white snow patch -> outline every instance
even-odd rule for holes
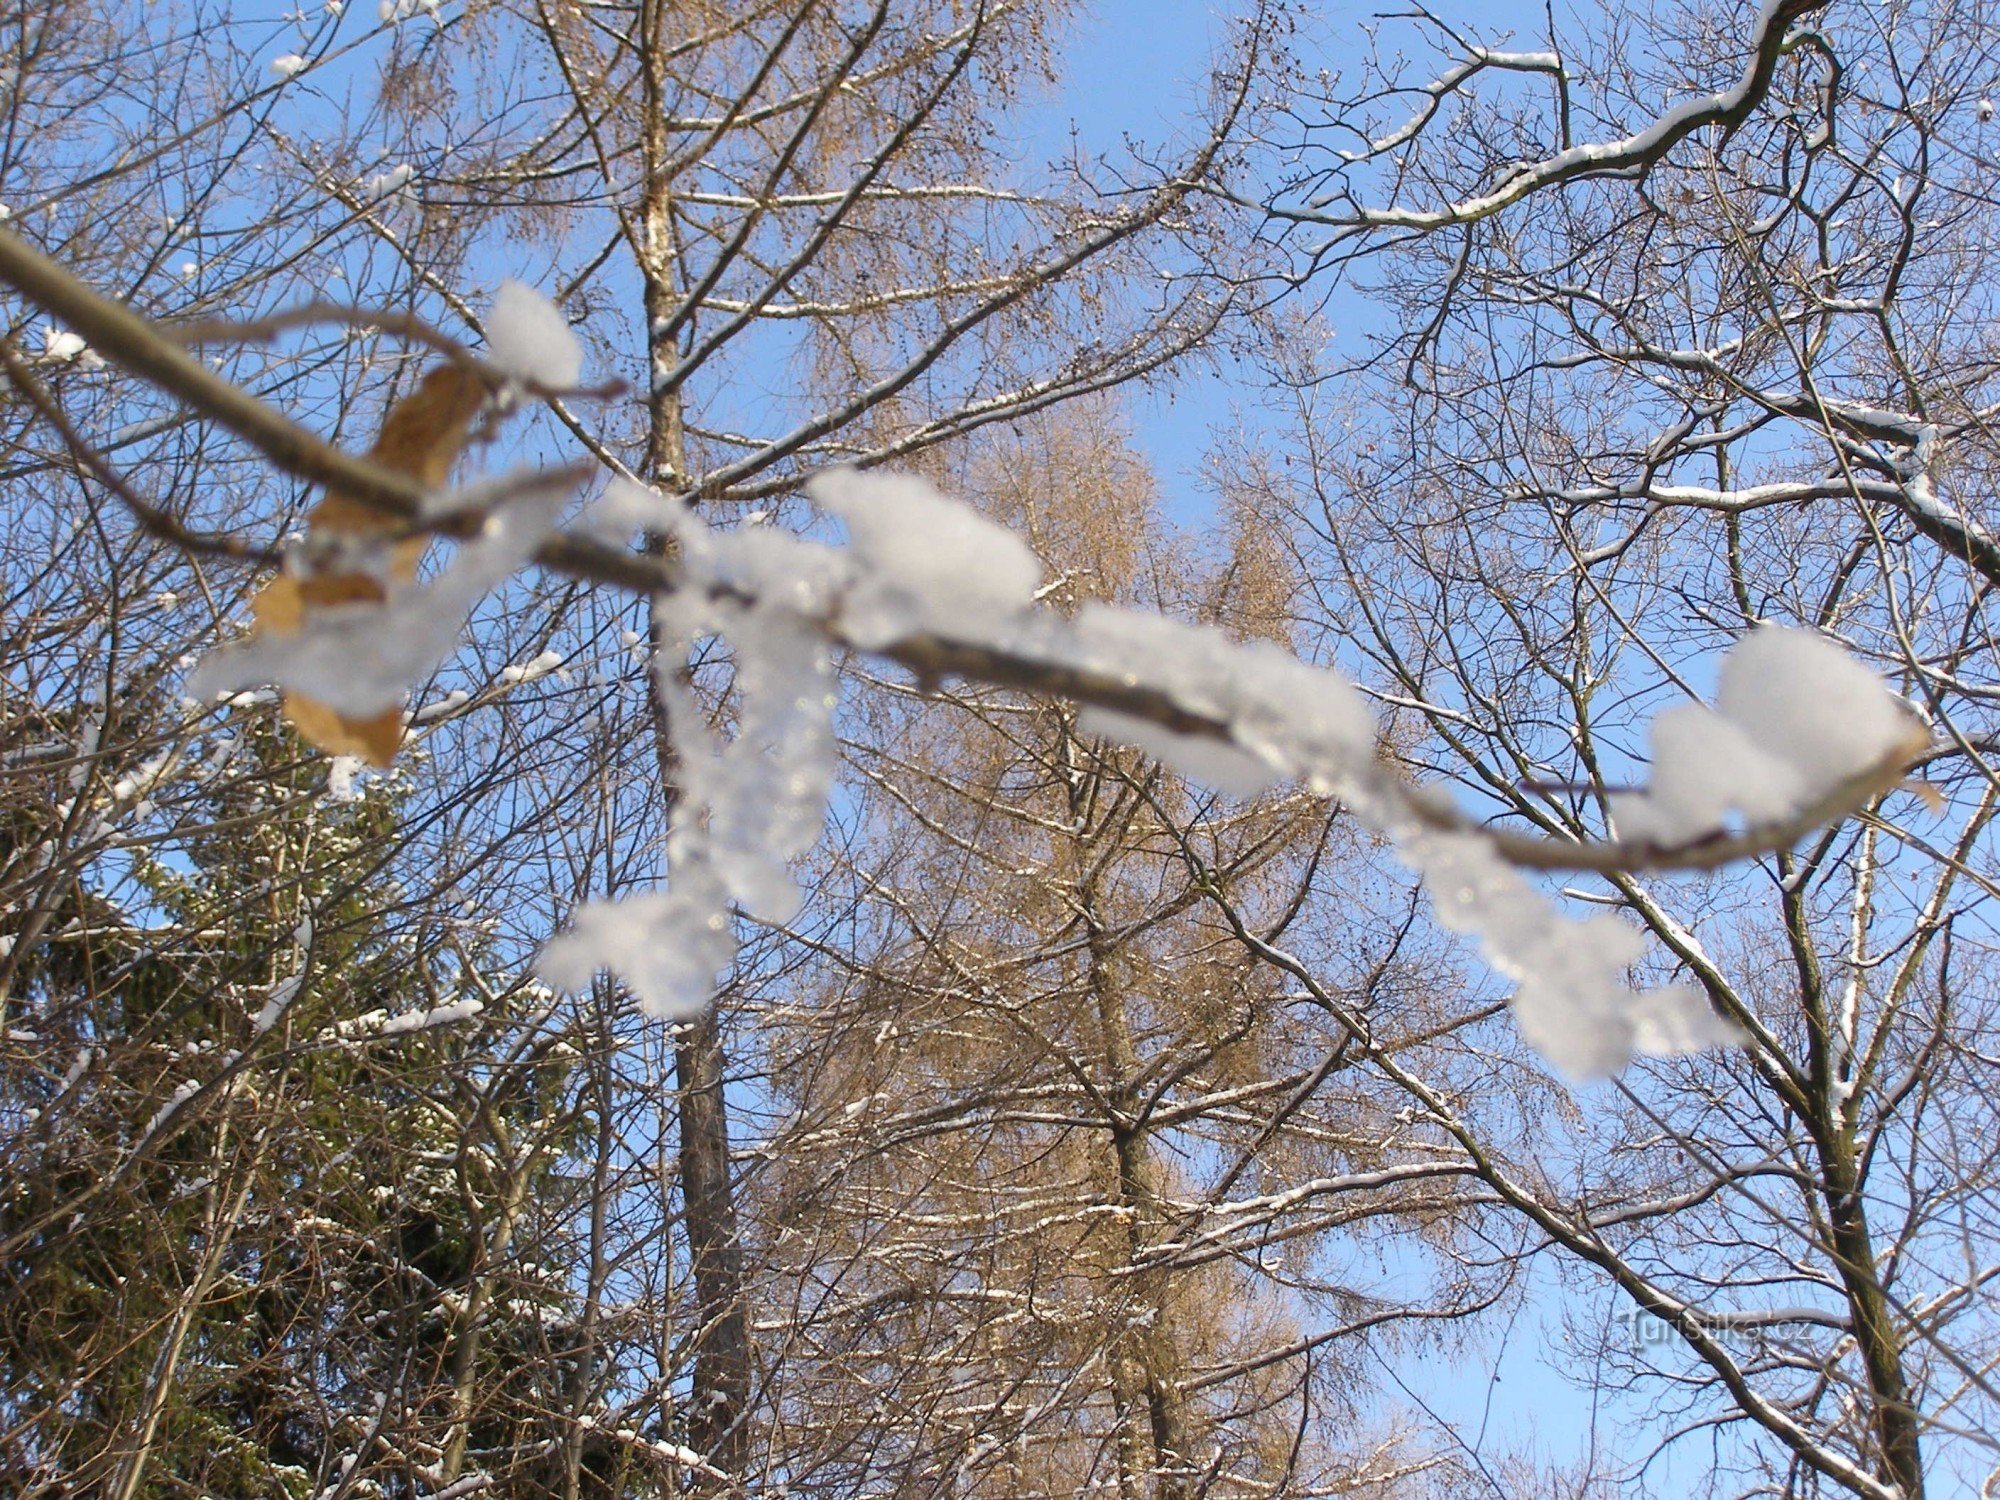
[[[401,1013],[384,1019],[375,1029],[378,1036],[394,1036],[456,1024],[475,1018],[484,1011],[484,1002],[477,998],[466,998],[426,1010]]]
[[[428,584],[394,585],[387,601],[317,609],[304,630],[293,636],[255,636],[225,645],[205,658],[188,679],[188,691],[200,699],[255,684],[275,682],[316,699],[344,715],[367,716],[398,705],[411,685],[425,676],[454,648],[463,619],[481,596],[526,563],[553,524],[558,491],[553,487],[523,489],[515,484],[512,497],[487,514],[479,535],[462,544],[448,569]]]
[[[1299,661],[1267,641],[1238,645],[1216,628],[1188,624],[1136,610],[1093,604],[1078,612],[1065,656],[1079,667],[1153,688],[1182,709],[1229,726],[1229,741],[1157,730],[1135,742],[1183,773],[1229,790],[1254,787],[1282,776],[1301,776],[1322,793],[1354,795],[1357,781],[1373,775],[1376,726],[1367,702],[1346,678]]]
[[[488,359],[515,378],[548,389],[570,389],[578,384],[583,364],[583,350],[560,310],[548,298],[517,280],[502,281],[488,313],[485,326]]]
[[[1606,914],[1580,924],[1569,921],[1476,833],[1422,833],[1406,835],[1399,843],[1400,854],[1426,879],[1437,920],[1448,929],[1476,937],[1492,966],[1519,984],[1510,1004],[1523,1035],[1550,1063],[1572,1080],[1584,1081],[1616,1074],[1637,1053],[1672,1056],[1739,1042],[1740,1032],[1712,1010],[1700,992],[1681,986],[1631,993],[1624,973],[1641,955],[1645,944],[1636,930]]]
[[[349,804],[362,800],[364,794],[357,785],[357,780],[366,767],[366,763],[358,756],[340,755],[332,758],[329,764],[326,797],[330,803]]]
[[[1879,764],[1906,745],[1920,728],[1911,710],[1876,677],[1829,640],[1815,632],[1766,626],[1739,642],[1724,663],[1718,690],[1718,708],[1769,752],[1796,767],[1816,794]]]
[[[610,903],[595,903],[577,911],[571,930],[546,946],[536,965],[545,979],[566,989],[581,989],[599,967],[616,971],[650,1013],[682,1019],[699,1011],[736,948],[728,907],[733,904],[775,923],[790,919],[801,901],[788,866],[818,839],[837,755],[831,719],[836,700],[830,655],[811,617],[828,606],[840,573],[821,548],[766,529],[726,532],[710,529],[683,505],[628,485],[605,497],[611,507],[675,535],[690,579],[686,588],[655,600],[655,622],[662,645],[654,683],[681,758],[681,784],[667,843],[671,888]],[[738,709],[735,736],[720,740],[680,673],[697,639],[710,634],[725,637],[734,652]],[[724,599],[710,585],[733,583],[751,603]]]
[[[839,622],[845,638],[861,649],[876,649],[913,634],[936,633],[974,639],[1031,607],[1044,572],[1038,558],[1017,536],[962,504],[944,496],[921,478],[836,470],[818,476],[807,485],[807,494],[846,524],[853,554],[861,565],[859,581],[849,590]]]
[[[181,1107],[201,1091],[202,1084],[199,1079],[190,1078],[181,1083],[167,1101],[157,1110],[148,1123],[141,1138],[149,1138],[155,1134],[177,1114]]]
[[[1135,746],[1186,777],[1236,797],[1254,797],[1272,785],[1276,775],[1271,767],[1255,756],[1231,743],[1209,737],[1179,734],[1144,719],[1107,710],[1091,708],[1079,715],[1079,729],[1086,734],[1097,735]]]
[[[372,201],[403,194],[415,176],[415,169],[408,162],[369,177],[362,185],[362,196],[365,200]]]
[[[290,976],[273,986],[265,1003],[253,1021],[253,1033],[260,1037],[273,1029],[296,998],[305,978],[303,971]]]
[[[1650,729],[1653,764],[1651,784],[1643,793],[1617,793],[1609,800],[1616,832],[1621,839],[1667,847],[1697,840],[1723,828],[1725,816],[1734,809],[1750,824],[1780,820],[1798,806],[1806,785],[1796,768],[1764,751],[1738,724],[1698,704],[1683,704],[1660,713]]]
[[[119,778],[112,785],[111,796],[113,803],[129,806],[140,802],[160,785],[181,761],[181,746],[171,746]]]
[[[565,659],[560,652],[549,650],[541,653],[526,663],[512,664],[502,667],[497,679],[502,683],[511,685],[531,681],[560,669]]]
[[[58,1090],[58,1094],[67,1094],[83,1076],[88,1069],[101,1055],[101,1049],[88,1045],[81,1048],[68,1069]]]
[[[440,698],[419,708],[412,717],[412,723],[423,724],[447,718],[469,701],[470,694],[462,689],[453,689]]]
[[[1661,712],[1651,728],[1652,780],[1644,792],[1618,794],[1609,800],[1619,838],[1670,849],[1720,832],[1732,813],[1750,827],[1774,824],[1805,810],[1849,779],[1890,763],[1920,746],[1925,732],[1907,705],[1832,642],[1810,631],[1764,625],[1744,638],[1727,655],[1720,676],[1716,712],[1692,703]]]
[[[71,331],[58,329],[52,325],[44,325],[42,341],[44,360],[56,363],[76,364],[79,368],[94,370],[102,368],[104,362],[87,344],[81,336]]]
[[[575,913],[570,931],[550,941],[537,960],[537,970],[552,983],[572,992],[586,987],[599,967],[616,972],[650,1014],[673,1021],[697,1015],[707,1001],[717,974],[731,962],[736,946],[721,890],[693,870],[678,874],[674,889],[586,905]]]

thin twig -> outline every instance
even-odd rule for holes
[[[187,527],[161,507],[141,496],[96,447],[87,441],[69,420],[52,394],[21,359],[11,340],[0,339],[0,367],[46,421],[55,429],[75,458],[130,510],[148,533],[189,552],[272,566],[281,562],[281,553],[228,534],[199,531]]]

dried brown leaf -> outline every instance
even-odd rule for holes
[[[452,364],[430,370],[413,392],[392,406],[367,457],[384,467],[407,475],[428,487],[442,485],[463,448],[489,393],[477,374]],[[268,582],[251,603],[255,630],[286,637],[303,630],[314,608],[384,601],[385,583],[372,573],[315,572],[299,575],[283,571]],[[390,765],[402,739],[402,712],[396,707],[367,718],[351,718],[312,698],[289,692],[283,697],[286,716],[304,739],[327,755],[359,755],[380,768]],[[310,537],[389,537],[407,529],[406,521],[336,490],[329,491],[308,517]],[[413,580],[428,546],[427,536],[406,536],[391,545],[389,575],[399,583]]]

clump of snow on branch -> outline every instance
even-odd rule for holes
[[[297,957],[294,973],[271,986],[264,1004],[252,1022],[254,1035],[261,1037],[276,1026],[297,997],[305,982],[315,929],[314,916],[309,912],[302,915],[294,928],[293,939]]]
[[[695,1013],[736,951],[731,908],[783,923],[799,905],[788,867],[818,836],[834,768],[830,642],[895,655],[926,643],[985,653],[1027,681],[1040,669],[1116,706],[1092,708],[1089,727],[1139,744],[1187,774],[1248,794],[1281,777],[1299,777],[1389,838],[1430,887],[1441,924],[1475,938],[1493,966],[1517,982],[1514,1009],[1525,1036],[1563,1073],[1579,1080],[1614,1073],[1636,1054],[1679,1055],[1740,1039],[1688,986],[1631,992],[1624,976],[1644,951],[1639,934],[1609,915],[1575,924],[1505,859],[1493,840],[1441,799],[1404,781],[1378,754],[1376,721],[1360,691],[1338,674],[1300,662],[1269,643],[1236,644],[1218,630],[1098,604],[1069,619],[1034,604],[1041,566],[1020,540],[914,478],[839,472],[815,479],[808,493],[847,525],[850,546],[833,548],[760,526],[718,532],[677,501],[621,483],[598,509],[610,529],[670,536],[681,560],[680,585],[655,599],[655,683],[678,759],[666,889],[586,906],[538,960],[545,978],[572,990],[609,968],[657,1015]],[[1642,827],[1649,846],[1708,836],[1733,812],[1754,827],[1821,813],[1827,798],[1861,780],[1895,775],[1912,749],[1913,717],[1880,683],[1828,642],[1804,632],[1763,629],[1746,639],[1725,664],[1717,712],[1693,706],[1661,716],[1652,789],[1620,799],[1619,816]],[[695,647],[709,638],[726,643],[735,663],[736,733],[719,738],[685,675]],[[337,685],[317,678],[294,685],[324,697]]]
[[[329,763],[326,799],[335,804],[351,804],[363,800],[363,793],[357,783],[366,768],[366,762],[359,757],[351,755],[335,755]]]
[[[455,648],[465,617],[484,594],[526,564],[553,524],[563,490],[530,478],[441,497],[433,513],[478,508],[466,498],[499,489],[504,494],[487,509],[477,534],[460,545],[449,567],[429,583],[401,583],[390,577],[388,544],[378,538],[358,539],[353,550],[362,554],[341,559],[344,571],[372,571],[384,582],[386,600],[319,607],[296,635],[261,634],[231,643],[208,655],[188,678],[188,692],[204,700],[254,685],[275,684],[320,701],[342,715],[363,717],[400,705],[407,691]]]
[[[74,364],[80,368],[93,370],[103,368],[104,361],[91,349],[80,335],[48,325],[43,328],[43,358],[50,363]]]
[[[416,174],[414,167],[406,162],[368,177],[361,185],[361,195],[364,201],[371,202],[392,198],[408,198],[408,189]]]
[[[298,54],[284,54],[272,59],[270,69],[280,80],[289,80],[308,66],[308,59]]]
[[[615,971],[651,1013],[670,1018],[694,1014],[708,1001],[716,976],[736,954],[730,906],[777,923],[791,918],[801,901],[788,866],[817,840],[834,771],[834,677],[824,634],[815,624],[842,569],[825,567],[825,550],[764,528],[721,533],[704,525],[684,504],[620,484],[603,508],[624,523],[669,535],[678,543],[690,585],[655,600],[655,684],[677,756],[677,795],[667,841],[669,889],[586,906],[576,914],[571,931],[546,946],[537,967],[554,984],[578,990],[599,967]],[[725,639],[734,654],[737,707],[734,736],[718,737],[684,674],[694,648],[705,636]]]
[[[1079,714],[1080,731],[1130,745],[1175,768],[1180,774],[1235,797],[1256,797],[1277,779],[1275,771],[1260,758],[1224,740],[1177,733],[1141,717],[1093,707]]]
[[[1175,733],[1123,714],[1091,713],[1084,727],[1139,745],[1182,773],[1239,794],[1253,793],[1280,776],[1299,776],[1321,793],[1341,798],[1350,812],[1395,839],[1400,856],[1426,879],[1441,924],[1477,939],[1490,963],[1519,984],[1512,1005],[1524,1035],[1557,1069],[1577,1081],[1615,1073],[1637,1053],[1674,1056],[1741,1039],[1698,993],[1683,986],[1632,994],[1623,975],[1643,950],[1636,931],[1603,914],[1581,924],[1568,920],[1475,830],[1436,827],[1421,798],[1378,757],[1375,719],[1360,691],[1338,674],[1300,662],[1268,641],[1237,645],[1217,630],[1101,605],[1079,614],[1069,657],[1072,664],[1161,688],[1181,708],[1228,728],[1228,738]]]
[[[837,470],[814,479],[808,491],[821,507],[845,522],[857,571],[841,603],[842,635],[855,647],[869,651],[916,634],[945,632],[977,638],[1029,608],[1044,573],[1040,561],[1019,537],[965,506],[948,500],[920,478]]]
[[[373,1027],[373,1036],[390,1037],[454,1025],[477,1018],[485,1010],[485,1003],[477,998],[467,997],[432,1008],[387,1015]]]
[[[1062,649],[1067,662],[1084,670],[1145,684],[1169,696],[1176,706],[1212,724],[1228,725],[1228,737],[1179,733],[1121,713],[1094,710],[1083,726],[1147,749],[1181,773],[1238,794],[1252,794],[1285,777],[1298,775],[1328,794],[1374,797],[1376,725],[1364,698],[1345,678],[1300,661],[1270,642],[1235,643],[1219,630],[1124,608],[1095,604],[1080,611]],[[1128,731],[1146,725],[1135,738]]]
[[[1732,815],[1752,827],[1798,817],[1844,784],[1888,766],[1892,770],[1923,744],[1928,735],[1908,706],[1829,640],[1813,632],[1768,626],[1755,630],[1730,652],[1721,671],[1715,710],[1691,703],[1661,713],[1651,727],[1652,778],[1645,791],[1616,794],[1609,801],[1615,829],[1622,840],[1668,848],[1691,844],[1721,832]]]
[[[583,368],[583,349],[558,308],[547,297],[518,281],[510,279],[500,283],[485,324],[488,360],[515,379],[547,389],[562,389],[576,386]]]
[[[1622,976],[1642,956],[1644,944],[1638,932],[1610,915],[1598,914],[1579,924],[1566,918],[1477,832],[1406,831],[1398,840],[1399,854],[1425,880],[1440,925],[1476,939],[1489,962],[1518,985],[1510,1005],[1524,1038],[1567,1078],[1582,1081],[1614,1075],[1636,1055],[1676,1056],[1742,1041],[1739,1029],[1715,1013],[1701,994],[1689,986],[1671,986],[1633,993]]]
[[[1907,704],[1829,640],[1813,632],[1766,627],[1751,634],[1728,655],[1721,677],[1717,701],[1724,715],[1742,726],[1771,752],[1799,769],[1809,781],[1825,788],[1867,771],[1916,737],[1928,738]]]
[[[559,651],[547,650],[526,662],[506,665],[499,671],[498,680],[503,685],[516,685],[532,682],[553,672],[560,672],[565,659]]]

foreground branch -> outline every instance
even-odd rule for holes
[[[1195,778],[1247,793],[1296,776],[1390,837],[1432,887],[1441,923],[1479,937],[1491,961],[1521,982],[1515,1009],[1531,1041],[1578,1077],[1616,1071],[1634,1050],[1679,1053],[1736,1036],[1688,990],[1626,994],[1620,974],[1638,957],[1636,936],[1612,920],[1567,923],[1519,871],[1633,872],[1704,868],[1775,851],[1892,788],[1928,736],[1904,707],[1835,649],[1799,632],[1759,632],[1725,670],[1721,715],[1692,705],[1661,716],[1652,789],[1611,799],[1635,838],[1586,844],[1486,829],[1445,798],[1408,782],[1380,756],[1374,716],[1352,684],[1266,645],[1238,646],[1220,633],[1133,611],[1088,607],[1071,620],[1037,604],[1042,565],[1018,539],[916,481],[827,474],[807,488],[847,525],[853,545],[835,550],[769,530],[714,532],[679,501],[621,482],[598,508],[594,536],[554,529],[565,470],[501,480],[450,497],[325,443],[187,356],[170,332],[98,293],[0,228],[0,278],[70,324],[107,358],[175,395],[253,445],[277,466],[395,520],[398,535],[451,534],[463,541],[451,567],[426,586],[390,580],[363,605],[338,599],[287,636],[224,647],[197,673],[197,693],[274,680],[346,717],[393,714],[408,686],[435,666],[475,599],[529,560],[561,575],[649,594],[671,640],[726,633],[771,710],[700,763],[712,766],[675,814],[675,890],[612,915],[591,907],[545,957],[544,970],[569,985],[608,965],[665,1015],[699,1010],[734,943],[716,914],[734,905],[785,921],[792,901],[786,863],[816,840],[831,773],[831,690],[818,684],[829,647],[859,650],[899,663],[928,685],[952,678],[1069,700],[1097,711],[1089,730],[1134,742]],[[686,704],[675,734],[706,735],[705,716]],[[625,545],[635,531],[674,539],[664,551]]]

